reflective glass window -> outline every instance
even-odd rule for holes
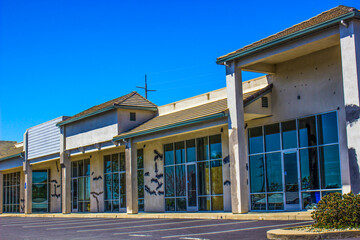
[[[165,165],[170,165],[174,164],[174,150],[172,142],[171,144],[166,144],[164,145],[165,159]]]
[[[187,140],[186,143],[186,156],[187,162],[195,162],[196,160],[196,154],[195,143],[195,139],[191,139],[193,140]]]
[[[264,162],[263,155],[254,155],[256,156],[251,156],[249,157],[250,169],[250,191],[253,193],[261,192],[265,192],[265,181]]]
[[[201,162],[199,163],[198,164],[198,179],[199,195],[210,195],[210,169],[209,162]]]
[[[211,161],[211,194],[216,195],[223,194],[223,189],[222,164],[222,160],[214,160],[216,161]]]
[[[300,160],[301,186],[303,190],[308,189],[319,189],[319,172],[318,167],[317,152],[317,148],[310,148],[306,149],[301,149],[300,152]]]
[[[185,143],[183,142],[178,142],[176,143],[175,144],[175,162],[176,164],[185,163]]]
[[[272,125],[268,125],[264,126],[265,136],[265,148],[266,152],[268,152],[280,150],[280,129],[279,124],[270,124]]]
[[[263,142],[263,134],[262,127],[257,127],[253,128],[250,128],[249,131],[249,153],[251,154],[260,153],[264,151]]]
[[[165,173],[164,171],[165,179],[165,197],[171,197],[175,196],[175,178],[174,167],[172,166],[168,167],[165,167]]]
[[[299,119],[298,123],[299,131],[298,129],[299,139],[299,143],[300,147],[306,147],[313,146],[317,145],[316,134],[316,125],[315,116],[311,116],[313,117],[310,117]]]
[[[271,194],[267,194],[268,208],[268,210],[284,210],[284,206],[283,195],[282,193],[275,193]]]
[[[337,144],[335,145],[321,147],[319,148],[320,154],[320,160],[321,178],[322,188],[325,189],[341,188],[340,166],[339,155],[339,147]]]
[[[283,191],[282,171],[281,154],[280,152],[276,152],[278,153],[274,153],[266,154],[266,167],[267,187],[267,191],[270,192],[276,192]]]
[[[186,180],[185,169],[185,165],[178,165],[175,167],[176,171],[176,181],[175,179],[176,187],[176,196],[186,196]]]
[[[337,119],[336,112],[333,112],[321,115],[320,114],[317,118],[318,122],[318,128],[319,144],[325,144],[336,143],[338,142],[338,138]]]
[[[282,143],[283,149],[286,149],[297,148],[297,138],[296,125],[296,121],[294,120],[290,121],[284,122],[281,123],[282,139]]]
[[[255,195],[251,195],[251,209],[254,210],[266,210],[266,195],[264,194],[253,194]]]
[[[221,136],[220,134],[218,135],[211,136],[209,137],[210,145],[210,155],[211,159],[221,159],[222,157],[222,147],[221,140]]]
[[[197,161],[208,160],[208,138],[206,137],[202,137],[204,138],[198,138],[197,141]]]

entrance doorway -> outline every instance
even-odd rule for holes
[[[284,179],[285,203],[285,210],[300,210],[301,208],[300,203],[299,180],[300,182],[299,175],[299,170],[298,151],[286,151],[288,152],[283,152],[283,162],[284,170],[283,175]]]

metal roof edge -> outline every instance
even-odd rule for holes
[[[224,63],[224,62],[233,60],[239,57],[240,57],[259,51],[272,46],[276,44],[278,44],[299,36],[304,35],[329,26],[334,24],[338,22],[338,21],[345,20],[354,17],[360,18],[360,13],[358,12],[351,12],[349,13],[348,13],[338,17],[313,26],[293,33],[277,39],[271,41],[249,49],[242,52],[236,53],[232,55],[222,58],[217,59],[216,62],[218,64]]]
[[[141,110],[154,111],[158,111],[158,108],[156,107],[147,107],[135,106],[119,105],[114,105],[115,108],[122,109],[126,109]]]
[[[14,158],[19,156],[22,157],[23,152],[20,153],[8,156],[1,158],[0,157],[0,161],[3,161],[9,159]]]
[[[218,118],[225,117],[227,116],[227,113],[223,112],[219,112],[221,113],[218,113],[203,117],[195,119],[185,121],[178,123],[172,124],[165,126],[159,127],[152,129],[142,131],[130,134],[127,134],[122,136],[118,136],[113,138],[113,141],[118,141],[124,139],[130,138],[143,135],[161,131],[170,129],[174,128],[188,125],[201,122]]]
[[[56,124],[56,126],[61,126],[77,121],[93,116],[110,110],[115,109],[115,106],[113,105],[108,107],[89,113],[84,115],[68,120],[66,120],[62,122]]]

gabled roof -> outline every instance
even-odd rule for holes
[[[129,131],[116,136],[113,140],[116,141],[123,139],[129,138],[173,128],[192,124],[213,119],[217,118],[226,117],[228,108],[227,105],[227,98],[208,103],[198,106],[162,115],[153,118],[141,125]],[[243,94],[243,98],[244,106],[248,105],[253,101],[266,94],[270,92],[273,86],[274,85],[270,84],[264,88],[246,93]]]
[[[16,148],[15,146],[16,142],[11,142],[13,143],[12,146],[7,148],[6,151],[0,153],[0,161],[1,161],[12,158],[20,156],[23,151],[23,147]],[[4,142],[3,140],[2,142]]]
[[[254,53],[254,52],[291,39],[299,36],[305,34],[327,27],[337,24],[342,20],[354,17],[359,17],[360,13],[357,9],[341,5],[336,7],[322,13],[314,17],[293,26],[275,34],[246,46],[223,56],[217,58],[217,63],[222,63],[247,54]]]
[[[63,121],[58,123],[57,126],[64,125],[76,121],[110,110],[117,108],[130,109],[146,110],[153,111],[157,111],[157,105],[156,105],[143,97],[135,91],[120,97],[92,107],[73,116],[68,118]]]

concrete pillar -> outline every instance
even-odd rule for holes
[[[62,204],[61,210],[62,208],[62,213],[66,214],[71,213],[71,165],[70,158],[67,153],[66,150],[66,139],[65,128],[63,125],[60,130],[60,154],[61,176],[61,196],[62,200],[61,204]]]
[[[347,23],[348,26],[340,25],[340,34],[341,56],[342,64],[343,82],[344,102],[345,108],[341,108],[339,112],[339,134],[342,184],[343,188],[343,193],[347,193],[351,190],[356,194],[360,192],[360,173],[359,169],[360,163],[359,155],[360,157],[360,122],[358,121],[360,117],[360,91],[359,87],[360,71],[360,22],[356,20],[353,20]]]
[[[3,213],[3,174],[4,173],[0,172],[0,214]]]
[[[228,125],[229,143],[230,170],[231,188],[231,197],[232,213],[247,213],[249,208],[248,205],[248,186],[247,182],[248,174],[246,167],[247,163],[247,156],[245,146],[246,140],[244,126],[244,113],[243,98],[242,83],[241,70],[235,66],[235,62],[230,62],[230,66],[226,67],[226,71],[227,99],[229,111]]]
[[[24,202],[25,206],[24,213],[27,214],[31,214],[32,212],[32,166],[31,166],[29,161],[25,160],[23,164],[23,168],[25,176],[25,186],[24,184],[25,190]]]
[[[137,172],[137,149],[136,145],[131,138],[130,138],[126,144],[125,152],[126,170],[126,199],[127,213],[130,214],[137,214],[138,212],[138,193]]]

